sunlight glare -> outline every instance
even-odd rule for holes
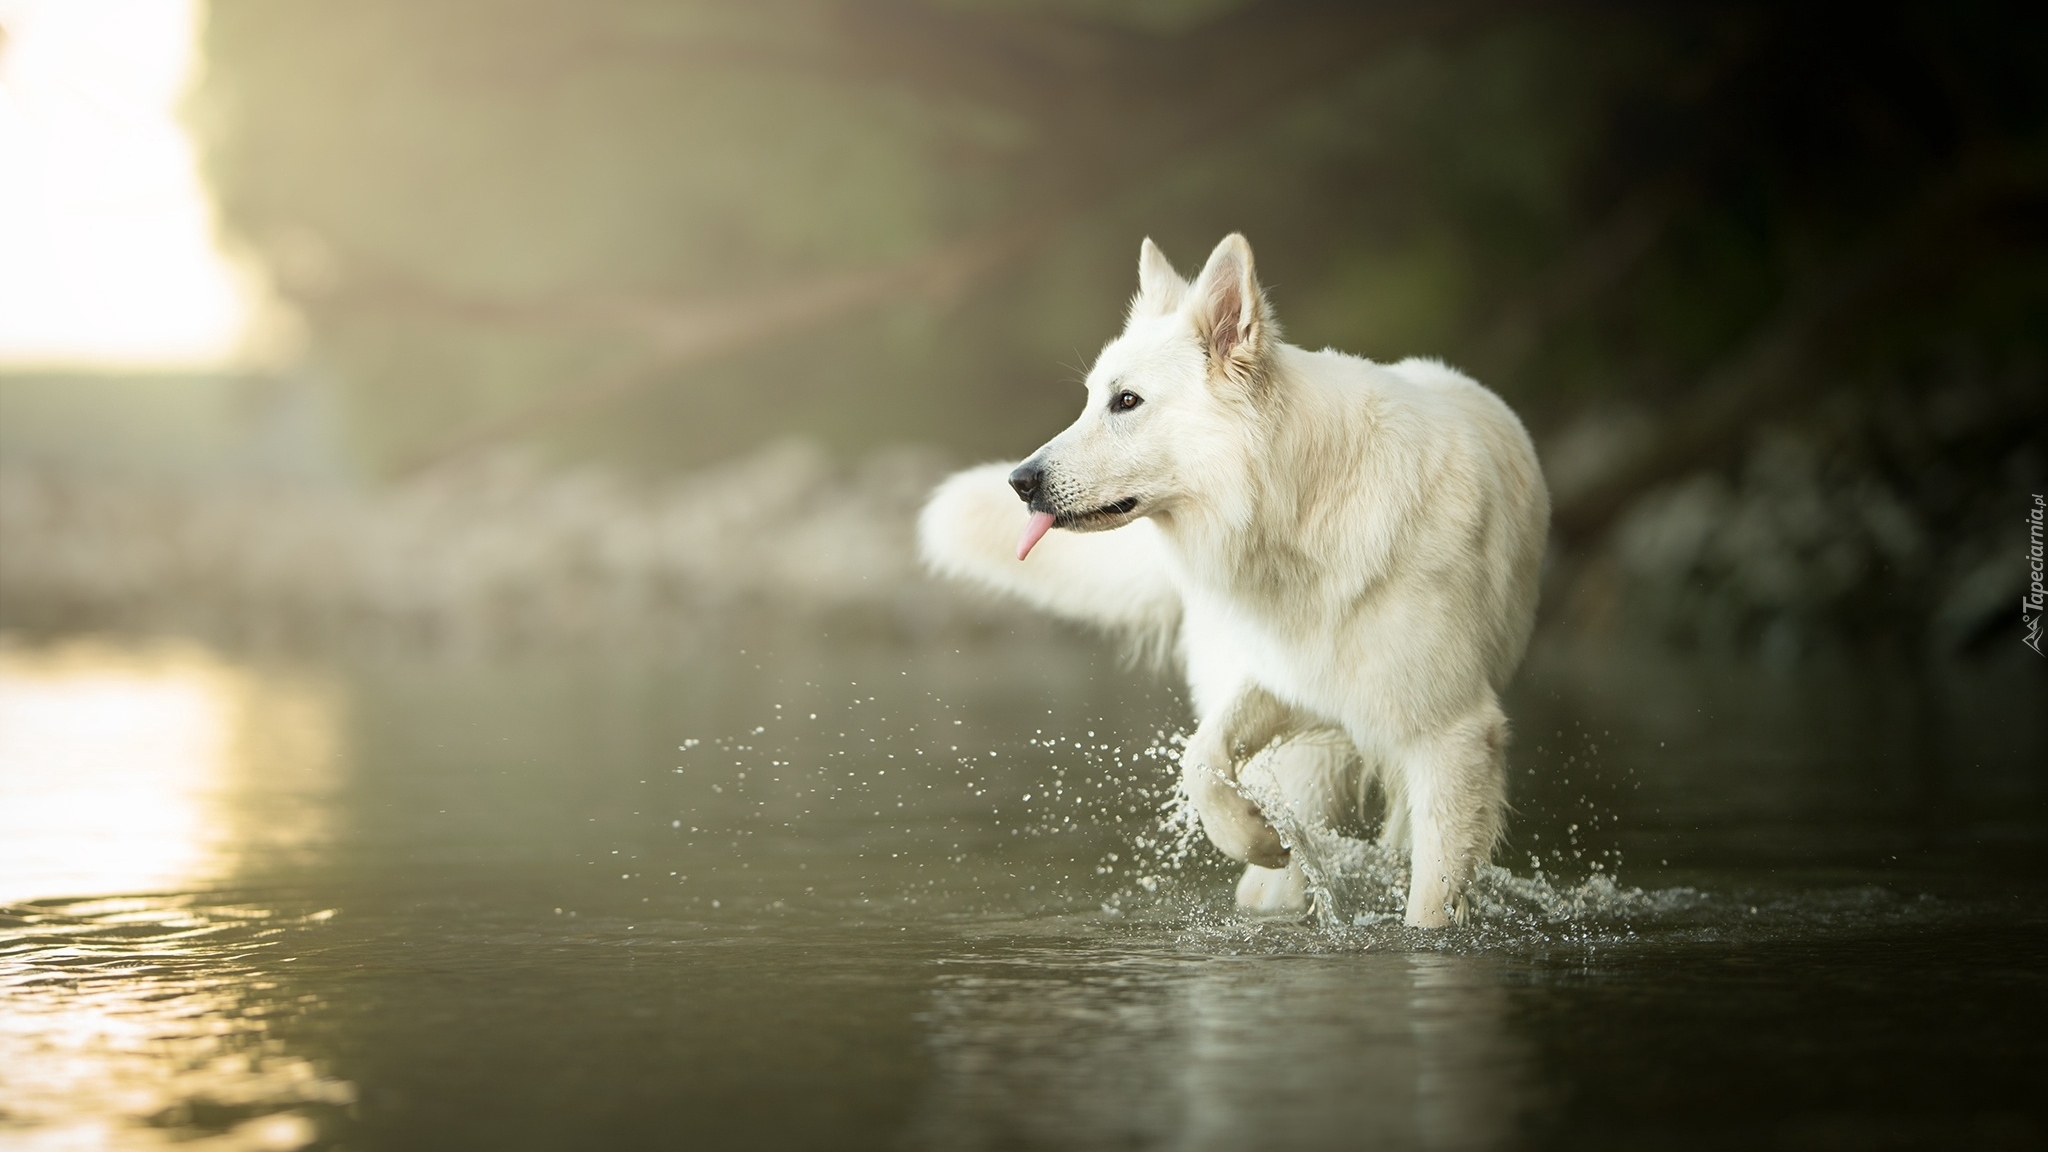
[[[286,913],[261,904],[217,902],[251,857],[318,850],[324,841],[339,763],[337,697],[318,680],[229,662],[193,645],[131,647],[75,642],[52,648],[0,647],[0,989],[0,1145],[11,1148],[206,1149],[216,1152],[279,1152],[304,1147],[319,1136],[314,1116],[351,1105],[356,1092],[269,1033],[271,1020],[309,1005],[283,989],[274,954],[292,926],[322,922],[334,911]]]
[[[178,650],[149,657],[81,647],[55,653],[0,652],[0,905],[30,899],[186,891],[228,878],[242,855],[301,848],[320,839],[320,802],[330,787],[335,737],[331,704],[318,692],[283,679],[264,682],[195,651]]]
[[[194,68],[197,0],[0,0],[0,366],[204,367],[224,364],[245,348],[255,292],[217,246],[191,140],[178,120],[178,104]]]

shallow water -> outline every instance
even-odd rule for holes
[[[1171,739],[1182,718],[1172,694],[1086,642],[1036,634],[966,649],[762,640],[679,661],[442,663],[237,657],[183,644],[68,644],[0,649],[0,1148],[858,1147],[934,1148],[2040,1147],[2048,1143],[2048,893],[2040,879],[2048,796],[2039,677],[1836,668],[1782,675],[1680,662],[1550,652],[1533,661],[1514,695],[1517,821],[1470,928],[1415,934],[1376,914],[1367,872],[1324,921],[1246,919],[1228,906],[1234,872],[1163,829]]]

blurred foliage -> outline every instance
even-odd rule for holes
[[[374,472],[393,475],[507,441],[649,471],[703,464],[795,432],[847,451],[902,441],[939,444],[963,458],[1023,453],[1070,419],[1079,369],[1119,326],[1140,236],[1152,235],[1189,271],[1225,231],[1245,230],[1292,340],[1388,359],[1433,354],[1472,371],[1515,403],[1547,448],[1579,619],[1612,613],[1605,570],[1649,572],[1606,544],[1650,495],[1708,475],[1735,494],[1788,435],[1818,462],[1798,474],[1897,509],[1860,537],[1866,580],[1829,580],[1777,601],[1744,593],[1721,616],[1736,635],[1792,620],[1869,618],[1871,597],[1910,600],[1920,621],[1949,612],[1958,644],[1982,624],[1952,601],[1973,576],[1959,556],[2001,548],[2021,490],[2048,472],[2038,443],[2048,351],[2048,9],[2020,4],[1393,4],[1144,0],[582,0],[211,0],[194,114],[225,223],[306,320],[315,369],[341,386],[357,447]],[[1726,586],[1702,545],[1654,552],[1666,583]]]

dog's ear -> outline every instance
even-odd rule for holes
[[[1189,293],[1194,325],[1212,362],[1224,376],[1241,384],[1252,385],[1259,377],[1273,326],[1264,294],[1256,279],[1250,245],[1241,234],[1233,233],[1218,244]]]
[[[1157,245],[1148,237],[1142,241],[1139,262],[1139,289],[1131,304],[1130,318],[1163,316],[1179,310],[1189,285],[1172,266]]]

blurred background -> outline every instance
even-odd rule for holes
[[[2048,366],[2048,18],[2028,4],[1390,4],[1215,0],[586,1],[4,0],[0,29],[0,627],[25,635],[164,630],[246,642],[462,646],[678,641],[736,613],[929,637],[990,619],[916,576],[907,518],[947,466],[1023,455],[1072,418],[1084,366],[1118,327],[1144,235],[1191,271],[1225,231],[1247,232],[1290,339],[1385,360],[1436,355],[1501,391],[1532,428],[1557,499],[1544,635],[1719,653],[1783,665],[1843,655],[2021,663],[2031,497],[2048,486],[2041,428]]]

